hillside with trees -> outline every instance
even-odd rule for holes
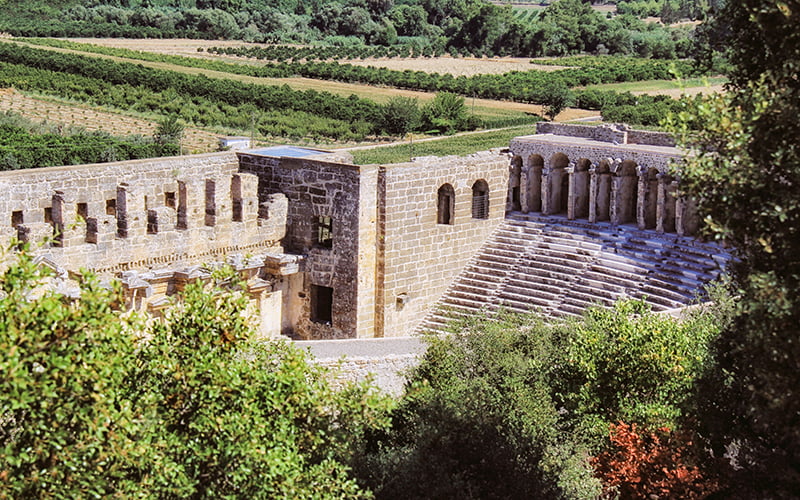
[[[684,27],[673,28],[657,23],[645,23],[632,14],[632,7],[609,19],[581,0],[562,0],[554,2],[533,16],[522,17],[509,6],[495,5],[484,0],[408,0],[395,2],[391,0],[237,0],[143,1],[139,0],[109,1],[68,0],[57,2],[6,0],[0,9],[0,30],[16,36],[236,39],[251,42],[317,44],[336,46],[403,46],[418,53],[437,54],[448,52],[456,54],[534,56],[560,56],[582,52],[606,54],[634,54],[644,57],[669,58],[690,56],[694,44],[692,29]],[[686,16],[701,17],[705,4],[697,0],[685,0],[674,6],[674,17]],[[670,9],[674,2],[655,2]]]

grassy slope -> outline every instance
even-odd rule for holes
[[[657,94],[665,91],[687,89],[701,89],[708,86],[718,86],[727,82],[727,78],[723,77],[713,77],[711,78],[695,78],[683,80],[649,80],[643,81],[592,85],[587,87],[588,89],[607,90],[611,90],[619,92],[636,92]]]
[[[389,164],[409,161],[411,157],[430,156],[465,155],[494,148],[507,147],[512,138],[523,135],[529,135],[535,133],[535,127],[527,125],[491,131],[464,133],[444,138],[427,140],[411,143],[406,143],[364,149],[352,150],[355,162],[360,165],[369,164]]]

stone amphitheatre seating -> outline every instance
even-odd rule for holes
[[[490,314],[501,309],[514,312],[536,311],[548,317],[578,316],[593,304],[608,305],[623,297],[644,298],[656,312],[683,307],[702,297],[704,285],[720,276],[729,257],[726,251],[715,244],[703,243],[693,238],[639,230],[631,226],[571,221],[563,217],[515,213],[509,214],[480,251],[468,264],[420,326],[420,330],[442,331],[448,321],[455,318],[478,314]]]

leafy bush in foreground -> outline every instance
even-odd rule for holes
[[[355,472],[380,498],[597,498],[602,491],[589,460],[589,455],[612,449],[608,432],[612,424],[624,420],[652,432],[667,424],[674,429],[692,431],[692,422],[683,417],[693,406],[694,385],[708,363],[708,349],[724,318],[724,310],[703,312],[682,321],[650,312],[642,301],[622,301],[613,309],[591,309],[584,318],[569,323],[546,325],[534,315],[514,315],[457,323],[451,336],[433,339],[420,367],[410,377],[405,396],[393,413],[391,430],[374,435],[364,456],[356,459]],[[606,471],[604,477],[626,476],[622,461],[613,462],[608,454],[593,465]],[[714,483],[705,484],[701,474],[694,482],[713,490]]]
[[[199,283],[189,285],[165,321],[148,326],[137,316],[120,314],[115,308],[122,300],[118,290],[108,291],[90,276],[83,277],[80,299],[72,300],[37,287],[49,279],[25,250],[0,278],[0,346],[5,354],[0,364],[0,498],[80,498],[117,496],[140,498],[276,498],[357,498],[368,496],[350,477],[343,461],[357,450],[359,437],[368,429],[384,426],[382,400],[366,387],[353,387],[338,393],[329,388],[320,370],[307,364],[303,353],[286,343],[251,343],[248,322],[243,312],[246,300],[241,293],[206,289]]]

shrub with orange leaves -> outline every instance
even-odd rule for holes
[[[611,425],[610,439],[612,444],[612,449],[595,457],[591,461],[598,477],[602,479],[606,496],[627,499],[639,498],[660,499],[697,499],[709,496],[720,488],[719,481],[712,475],[696,466],[698,453],[688,432],[675,432],[663,427],[656,432],[640,431],[635,424],[619,423]]]

